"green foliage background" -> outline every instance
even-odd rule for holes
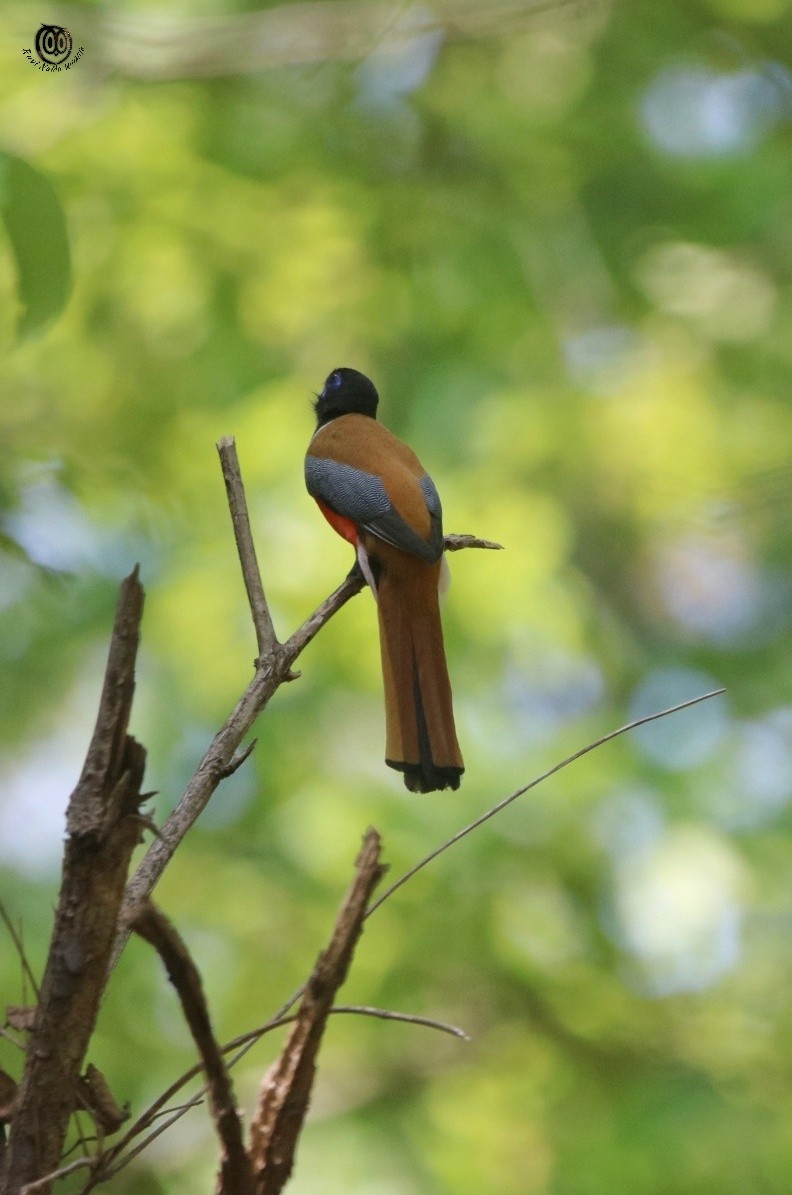
[[[41,74],[21,54],[48,13],[25,1],[0,14],[0,210],[7,228],[0,257],[0,337],[3,346],[0,562],[0,888],[37,970],[44,961],[65,805],[90,734],[118,581],[140,559],[148,599],[133,732],[147,745],[156,816],[163,817],[248,678],[255,650],[213,443],[237,435],[267,592],[285,637],[343,576],[351,561],[303,491],[302,456],[312,429],[311,396],[334,366],[350,363],[376,378],[385,423],[414,446],[442,492],[448,530],[498,538],[506,552],[458,554],[444,621],[467,773],[460,793],[415,799],[382,764],[383,724],[374,603],[363,593],[326,628],[260,723],[252,761],[223,787],[157,890],[160,903],[187,936],[203,973],[221,1038],[261,1023],[302,981],[329,930],[365,825],[380,828],[394,876],[489,805],[583,743],[637,715],[725,683],[728,696],[600,749],[530,794],[413,880],[370,922],[343,998],[452,1020],[472,1033],[470,1046],[415,1028],[342,1017],[329,1030],[311,1120],[299,1153],[294,1195],[568,1195],[787,1192],[792,1161],[792,579],[789,514],[792,215],[790,0],[615,0],[591,5],[472,7],[474,31],[431,31],[394,39],[417,9],[380,7],[382,35],[373,47],[315,63],[143,77],[151,45],[124,32],[123,16],[158,40],[164,27],[151,5],[74,5],[62,19],[86,54],[69,72]],[[91,1056],[137,1111],[193,1060],[174,998],[147,947],[132,942],[112,983]],[[112,1186],[131,1193],[209,1190],[216,1149],[203,1112],[172,1128]],[[238,1097],[248,1108],[277,1042],[266,1040],[235,1073]],[[183,19],[248,20],[256,6],[206,0]],[[4,1000],[26,998],[9,942],[0,944]],[[74,289],[58,231],[61,205],[68,230]],[[316,16],[293,5],[295,40]],[[13,1047],[0,1040],[0,1065],[19,1068]]]

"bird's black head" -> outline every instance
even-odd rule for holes
[[[317,417],[318,427],[339,416],[352,413],[362,414],[375,418],[379,397],[375,386],[365,375],[354,369],[347,367],[341,367],[334,370],[327,378],[314,406]]]

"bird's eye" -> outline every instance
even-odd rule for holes
[[[337,371],[332,374],[328,380],[327,385],[328,389],[336,390],[340,388],[342,384],[342,375]]]

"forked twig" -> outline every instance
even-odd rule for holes
[[[202,1063],[196,1063],[175,1080],[138,1118],[119,1141],[106,1151],[97,1180],[103,1183],[118,1173],[149,1146],[156,1137],[184,1114],[202,1103],[207,1091],[205,1086],[183,1104],[166,1110],[165,1105],[187,1084],[204,1070]],[[375,1007],[355,1005],[333,1005],[329,1015],[356,1015],[429,1028],[468,1042],[471,1038],[462,1028],[434,1018]],[[282,1017],[270,1019],[264,1024],[237,1036],[219,1047],[223,1055],[238,1051],[228,1064],[230,1069],[258,1042],[269,1033],[295,1022],[297,1014],[290,1014]],[[128,1153],[123,1155],[123,1150],[152,1124],[164,1115],[170,1118]],[[83,1192],[94,1188],[92,1182]]]
[[[259,647],[259,656],[254,676],[229,716],[208,747],[177,804],[165,821],[127,886],[120,926],[111,961],[111,968],[115,966],[126,942],[130,910],[140,901],[150,896],[183,838],[200,815],[223,779],[242,762],[237,752],[242,741],[281,684],[293,679],[292,666],[300,654],[332,616],[365,586],[363,579],[354,574],[346,578],[282,645],[277,641],[259,572],[250,532],[250,522],[237,454],[233,437],[224,437],[217,444],[239,555]],[[446,537],[446,546],[453,551],[468,547],[493,548],[492,542],[472,536],[450,536]]]

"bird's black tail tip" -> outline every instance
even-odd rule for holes
[[[401,762],[386,759],[386,764],[390,767],[402,772],[405,785],[410,792],[417,792],[426,793],[441,790],[450,789],[455,790],[459,788],[464,768],[456,766],[424,766],[420,764]]]

